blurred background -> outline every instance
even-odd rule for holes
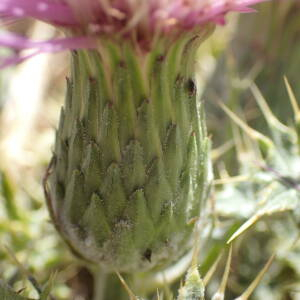
[[[229,17],[227,26],[220,28],[198,50],[197,74],[206,108],[208,131],[211,136],[213,147],[212,155],[215,179],[209,205],[211,225],[208,242],[201,248],[199,261],[201,274],[205,275],[223,250],[229,237],[246,223],[233,245],[233,259],[225,299],[233,299],[242,293],[259,272],[272,254],[276,254],[276,259],[251,298],[259,300],[300,299],[299,195],[300,191],[299,130],[296,114],[298,105],[291,93],[291,89],[296,98],[300,99],[300,2],[296,0],[275,0],[257,6],[257,13]],[[11,286],[23,296],[38,300],[42,291],[50,290],[55,299],[87,300],[91,298],[92,278],[84,266],[69,253],[49,220],[43,192],[42,183],[51,155],[60,109],[64,100],[65,78],[68,74],[68,53],[37,56],[19,65],[1,70],[0,75],[0,261],[0,280]],[[8,25],[18,32],[40,39],[59,34],[46,24],[31,22],[20,22]],[[208,300],[218,287],[226,259],[224,254],[216,271],[207,288]],[[290,95],[283,77],[286,76],[291,88]],[[224,110],[221,103],[225,104],[229,111]],[[0,54],[5,54],[6,49],[0,49]]]

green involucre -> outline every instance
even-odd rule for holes
[[[192,220],[199,217],[206,197],[208,184],[208,164],[209,141],[206,135],[202,103],[200,102],[194,78],[195,51],[204,37],[194,35],[177,40],[172,46],[158,45],[156,50],[146,56],[138,55],[133,46],[102,41],[102,51],[74,52],[72,58],[72,75],[68,83],[65,107],[61,111],[60,125],[57,131],[55,148],[49,178],[49,208],[57,228],[70,246],[79,256],[89,261],[100,264],[109,270],[132,271],[141,271],[156,267],[162,267],[180,257],[190,249],[192,242],[193,224]]]

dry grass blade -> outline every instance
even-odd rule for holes
[[[211,157],[213,161],[217,160],[218,159],[223,156],[223,155],[234,147],[234,142],[231,140],[230,140],[219,147],[212,150],[211,153]]]
[[[157,300],[162,300],[160,296],[160,293],[158,289],[157,290]]]
[[[131,300],[139,300],[134,294],[129,287],[123,278],[120,274],[120,273],[116,271],[117,272],[115,272],[119,279],[121,283],[126,290],[130,299]]]
[[[225,296],[225,291],[229,275],[231,262],[232,258],[232,245],[230,245],[229,252],[227,260],[225,269],[221,283],[219,288],[217,292],[213,295],[212,300],[223,300]]]
[[[249,126],[235,114],[226,106],[221,102],[219,102],[220,107],[221,107],[228,116],[250,137],[255,140],[259,142],[262,142],[268,148],[273,148],[274,146],[272,141],[266,136],[255,130]]]
[[[265,265],[263,269],[262,269],[254,280],[242,295],[237,298],[234,299],[236,300],[248,300],[251,295],[262,279],[263,277],[270,267],[275,257],[275,255],[272,255]]]
[[[222,252],[218,257],[214,263],[210,268],[206,274],[203,280],[204,286],[208,286],[207,285],[214,274],[218,265],[223,254]]]
[[[241,182],[245,182],[250,179],[248,175],[239,175],[237,176],[233,176],[225,178],[217,179],[216,178],[213,182],[213,185],[219,185],[232,184]]]
[[[267,102],[256,85],[252,84],[250,87],[250,89],[266,120],[271,126],[273,126],[280,131],[286,133],[291,133],[292,131],[291,129],[283,124],[277,119],[268,105]]]
[[[291,87],[287,78],[285,76],[284,78],[285,84],[289,97],[294,113],[295,122],[298,123],[300,120],[300,109],[295,95]]]
[[[239,229],[235,231],[233,235],[231,236],[227,242],[227,244],[229,244],[233,242],[233,240],[234,240],[243,233],[254,224],[259,220],[260,216],[254,215],[254,216],[247,220],[243,225],[239,227]]]

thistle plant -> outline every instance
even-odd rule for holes
[[[194,227],[203,213],[210,183],[209,140],[206,133],[203,105],[195,74],[196,54],[198,48],[213,30],[215,24],[223,24],[225,15],[230,11],[251,12],[249,6],[262,0],[186,1],[182,0],[148,1],[121,0],[117,1],[70,1],[4,0],[0,6],[0,13],[3,19],[31,17],[58,26],[67,37],[40,42],[36,42],[16,35],[3,35],[0,39],[0,44],[17,50],[32,49],[30,54],[22,55],[22,51],[2,60],[2,67],[18,62],[42,52],[53,52],[72,49],[71,74],[67,81],[66,101],[61,113],[53,155],[45,180],[45,190],[48,206],[53,223],[66,242],[77,256],[108,271],[133,272],[162,269],[179,259],[192,248]]]
[[[249,273],[241,270],[236,274],[236,278],[248,279],[257,273],[257,269],[261,266],[263,260],[275,253],[277,257],[276,271],[272,276],[272,285],[265,284],[256,292],[256,299],[264,299],[268,297],[276,299],[283,299],[289,297],[294,299],[294,290],[299,289],[299,274],[298,270],[299,248],[299,209],[300,205],[299,182],[299,123],[300,109],[292,88],[287,79],[285,78],[286,93],[285,104],[289,106],[293,112],[293,119],[288,122],[282,123],[272,111],[265,98],[256,86],[252,82],[250,89],[253,98],[256,102],[266,123],[265,133],[260,132],[251,127],[243,120],[243,116],[239,116],[224,105],[221,105],[223,109],[233,121],[233,136],[238,157],[239,172],[237,176],[228,177],[228,169],[222,170],[220,179],[214,180],[218,187],[216,194],[216,213],[222,221],[226,220],[232,226],[236,226],[235,230],[228,236],[227,243],[233,243],[241,248],[238,250],[240,258],[236,263],[248,265],[243,270],[249,269]],[[288,280],[284,279],[286,272],[290,272]],[[243,285],[242,281],[238,280],[234,283]],[[259,256],[254,255],[259,252]]]

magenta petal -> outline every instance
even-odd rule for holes
[[[33,41],[22,36],[17,35],[13,34],[8,34],[0,37],[0,46],[9,48],[17,50],[19,52],[24,49],[30,49],[35,52],[29,54],[25,56],[17,55],[11,57],[5,58],[0,58],[0,68],[2,68],[15,64],[19,63],[31,57],[41,53],[53,52],[57,52],[66,50],[83,49],[91,49],[96,48],[96,40],[91,37],[78,37],[64,38],[54,39],[43,41]]]
[[[0,46],[1,46],[14,49],[19,50],[30,48],[32,48],[32,42],[28,39],[22,36],[17,35],[13,34],[8,34],[4,35],[1,35],[0,38]]]
[[[18,64],[28,59],[41,53],[42,52],[35,52],[28,55],[22,56],[16,55],[5,58],[0,57],[0,69],[1,69]]]
[[[64,38],[54,39],[43,41],[33,41],[25,37],[14,34],[8,34],[0,36],[0,46],[6,47],[18,50],[29,49],[38,49],[43,52],[54,52],[66,50],[71,49],[91,49],[96,47],[96,41],[91,37],[86,36],[82,37],[78,37]]]
[[[35,47],[39,49],[43,52],[57,52],[66,50],[85,49],[91,49],[96,48],[97,43],[95,39],[91,37],[86,36],[82,37],[76,37],[66,38],[54,39],[46,41],[40,42],[32,42]],[[0,43],[1,45],[1,40]]]
[[[78,24],[74,16],[72,9],[68,5],[64,3],[59,1],[43,0],[0,0],[0,16],[5,17],[21,18],[28,17],[32,17],[44,21],[60,25],[74,25]]]

